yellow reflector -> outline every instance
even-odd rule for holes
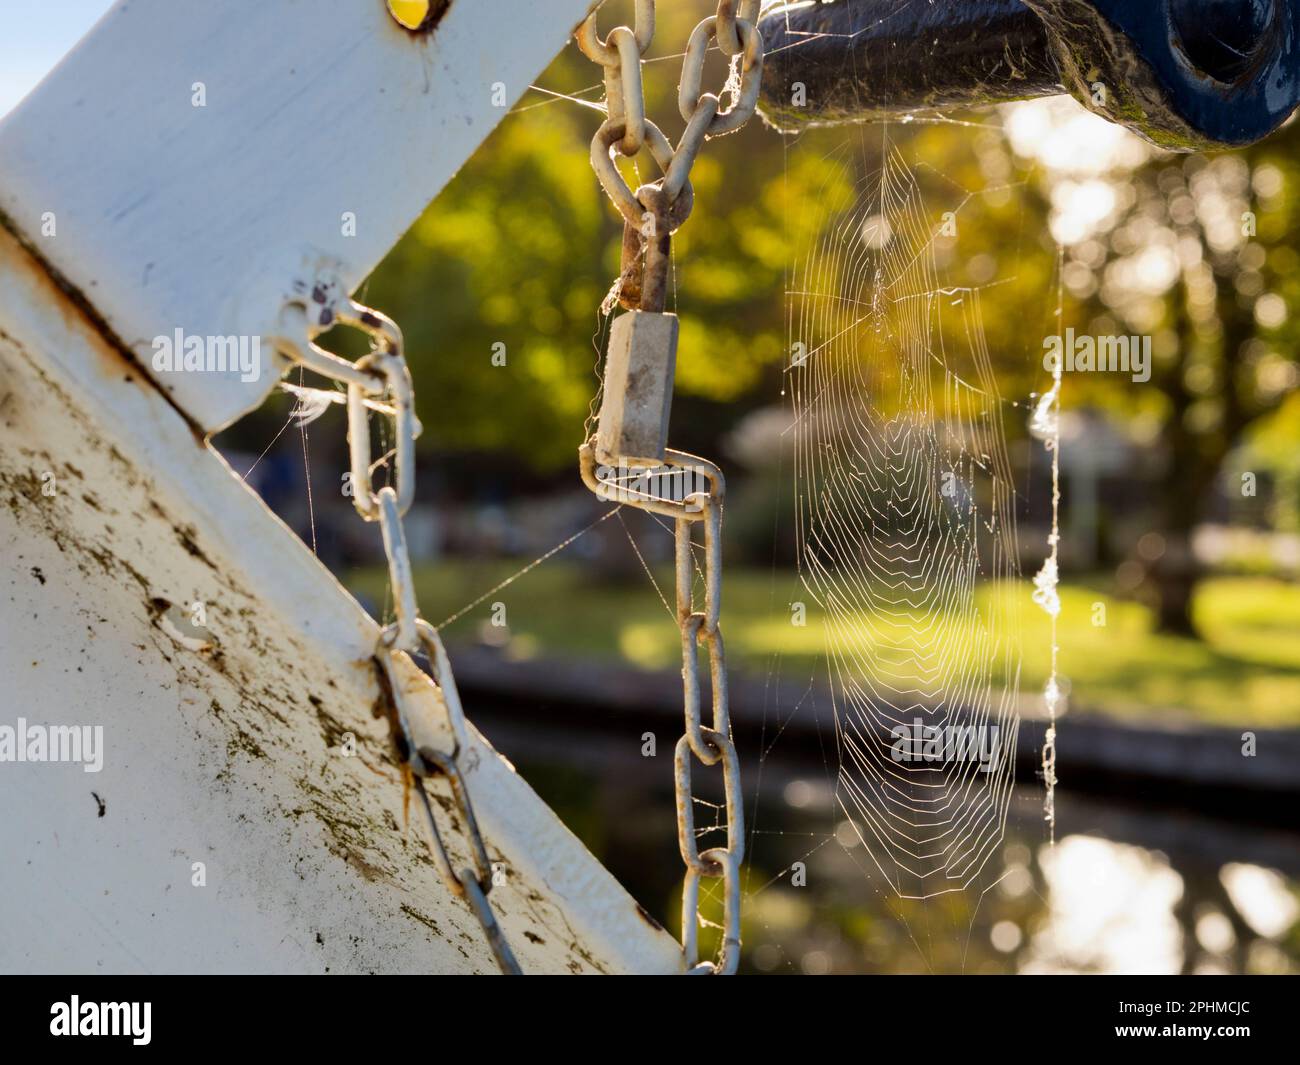
[[[387,0],[389,11],[398,22],[407,29],[414,30],[418,29],[425,19],[429,11],[429,0]]]

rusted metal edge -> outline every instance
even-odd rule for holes
[[[86,294],[69,278],[50,263],[35,244],[14,222],[4,210],[0,208],[0,228],[7,232],[32,259],[52,283],[84,317],[87,322],[106,344],[114,349],[125,361],[138,370],[141,383],[145,383],[164,399],[180,415],[199,441],[206,441],[207,435],[199,423],[166,391],[160,388],[146,367],[141,364],[130,347],[123,342]]]

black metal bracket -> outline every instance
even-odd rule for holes
[[[1185,151],[1250,144],[1276,130],[1300,104],[1300,0],[799,0],[768,11],[760,23],[766,49],[762,110],[768,122],[782,129],[886,117],[1069,92],[1086,107],[1164,147]]]

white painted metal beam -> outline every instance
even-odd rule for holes
[[[281,295],[308,248],[339,258],[349,290],[364,279],[559,50],[595,0],[451,0],[431,33],[406,32],[389,16],[384,0],[224,0],[220,3],[178,3],[174,0],[122,0],[25,101],[0,123],[0,208],[12,230],[95,309],[109,330],[149,373],[153,338],[182,330],[195,337],[272,334]],[[155,373],[180,409],[207,433],[223,427],[262,401],[283,367],[277,359],[252,383],[233,375]]]
[[[494,965],[474,916],[443,885],[429,859],[425,831],[391,755],[373,654],[378,628],[323,567],[7,232],[0,228],[0,541],[5,544],[4,600],[0,600],[0,724],[102,726],[104,766],[94,774],[75,764],[0,762],[0,895],[4,900],[0,970],[27,972],[492,972]],[[506,874],[490,898],[525,972],[680,972],[681,953],[482,737],[473,730],[466,775],[491,856]],[[440,719],[436,688],[406,661],[422,729],[435,733]],[[185,631],[195,601],[205,603],[206,629]],[[344,754],[346,732],[356,739],[356,755]]]

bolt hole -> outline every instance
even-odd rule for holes
[[[1171,25],[1185,54],[1198,71],[1222,83],[1233,83],[1248,71],[1268,36],[1275,16],[1275,0],[1170,0]]]

